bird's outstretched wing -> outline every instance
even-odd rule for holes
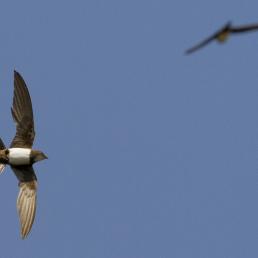
[[[231,24],[232,23],[228,22],[223,27],[213,34],[207,38],[200,42],[194,46],[190,48],[185,51],[186,54],[190,54],[201,48],[205,46],[212,41],[218,39],[223,34],[227,34],[225,33],[229,32]]]
[[[186,54],[190,54],[205,46],[216,38],[217,35],[213,34],[215,35],[213,35],[206,39],[202,41],[196,45],[190,48],[185,51]]]
[[[34,221],[36,210],[37,185],[36,175],[35,174],[32,166],[23,166],[15,167],[11,166],[19,180],[19,185],[20,189],[17,200],[17,209],[19,216],[21,228],[21,236],[23,239],[26,238],[30,231],[32,227]]]
[[[258,30],[258,24],[249,24],[251,25],[236,26],[232,27],[230,31],[233,33],[237,33],[248,32],[256,30]]]
[[[0,174],[3,172],[6,165],[4,164],[0,164]]]
[[[16,134],[11,144],[11,147],[17,147],[30,148],[32,147],[35,135],[33,115],[32,104],[28,89],[22,77],[18,72],[14,71],[14,90],[13,105],[11,109],[12,115],[14,120],[16,124]]]

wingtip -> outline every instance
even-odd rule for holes
[[[21,239],[23,240],[27,238],[29,234],[30,231],[27,232],[22,229],[21,230],[20,235],[21,233]]]
[[[14,74],[15,78],[16,76],[20,76],[19,72],[18,71],[14,69]]]
[[[184,53],[185,55],[189,55],[193,53],[193,51],[194,53],[196,49],[190,48],[191,49],[187,49]]]

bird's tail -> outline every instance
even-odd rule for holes
[[[0,150],[2,150],[6,148],[4,143],[3,142],[1,138],[0,139]],[[1,163],[0,164],[0,175],[2,173],[6,165]]]

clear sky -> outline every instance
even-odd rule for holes
[[[258,32],[230,38],[226,45],[212,44],[191,56],[184,56],[184,50],[215,31],[230,19],[236,25],[258,22],[258,1],[232,1],[139,0],[35,1],[31,0],[15,1],[1,1],[0,16],[0,135],[8,145],[16,132],[10,111],[13,92],[13,69],[17,69],[23,76],[28,85],[33,103],[36,131],[35,148],[43,150],[50,158],[35,165],[39,183],[37,215],[31,233],[25,241],[20,239],[18,215],[16,211],[17,181],[9,167],[0,177],[0,258],[71,258],[231,258],[258,258],[258,115]]]

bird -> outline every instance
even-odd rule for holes
[[[4,143],[0,137],[0,171],[3,172],[6,165],[9,165],[13,171],[19,182],[19,193],[17,199],[17,209],[19,217],[21,238],[25,239],[30,232],[34,221],[36,210],[37,188],[37,178],[32,165],[37,162],[48,158],[42,151],[33,149],[32,147],[35,136],[33,113],[32,104],[29,92],[25,82],[21,75],[16,71],[14,69],[14,88],[13,103],[11,109],[11,113],[16,126],[16,133],[11,143],[9,148],[6,148]]]
[[[196,51],[205,46],[209,43],[214,40],[216,40],[220,43],[224,43],[228,38],[230,34],[236,34],[240,33],[253,31],[258,30],[258,24],[253,24],[238,26],[232,26],[232,22],[228,22],[217,31],[213,34],[207,38],[203,40],[194,46],[190,48],[185,51],[185,54],[190,54]]]

